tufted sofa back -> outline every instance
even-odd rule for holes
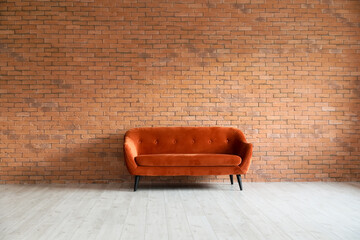
[[[244,134],[238,129],[226,127],[150,127],[148,128],[134,128],[126,132],[125,139],[130,140],[135,144],[138,155],[147,154],[186,153],[197,153],[232,154],[237,153],[238,141],[246,142]]]

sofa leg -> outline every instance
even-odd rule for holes
[[[230,180],[232,186],[233,184],[233,175],[229,175],[230,176]]]
[[[140,178],[140,176],[135,176],[135,182],[134,187],[134,191],[138,190],[137,189]]]
[[[238,184],[239,182],[240,191],[242,191],[242,186],[241,175],[235,175],[237,176]]]

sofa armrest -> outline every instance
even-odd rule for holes
[[[238,146],[238,150],[237,153],[242,159],[242,160],[239,166],[244,173],[245,174],[246,174],[250,166],[253,149],[253,145],[251,143],[247,143],[242,141],[240,141]]]
[[[135,161],[135,158],[138,154],[138,152],[135,144],[133,140],[130,138],[126,136],[125,135],[124,148],[124,156],[125,162],[130,173],[130,174],[135,175],[135,173],[134,172],[137,167],[137,165]]]

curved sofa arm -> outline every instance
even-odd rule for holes
[[[253,149],[253,145],[250,143],[248,143],[240,141],[239,144],[238,154],[242,159],[242,160],[239,166],[240,167],[244,174],[246,174],[249,169],[250,166]]]
[[[125,135],[124,148],[124,157],[126,165],[130,173],[130,174],[135,175],[135,173],[134,172],[137,167],[137,165],[135,161],[135,158],[138,154],[138,152],[135,144],[133,140],[130,138],[126,136]]]

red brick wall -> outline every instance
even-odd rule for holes
[[[75,182],[111,182],[132,180],[123,163],[122,151],[123,135],[127,129],[145,126],[233,126],[242,130],[254,145],[253,163],[245,181],[360,181],[360,2],[356,0],[241,0],[116,1],[31,1],[9,0],[0,2],[0,178],[0,183]],[[171,178],[172,181],[229,181],[226,177]],[[151,181],[157,181],[165,178],[147,178]]]

